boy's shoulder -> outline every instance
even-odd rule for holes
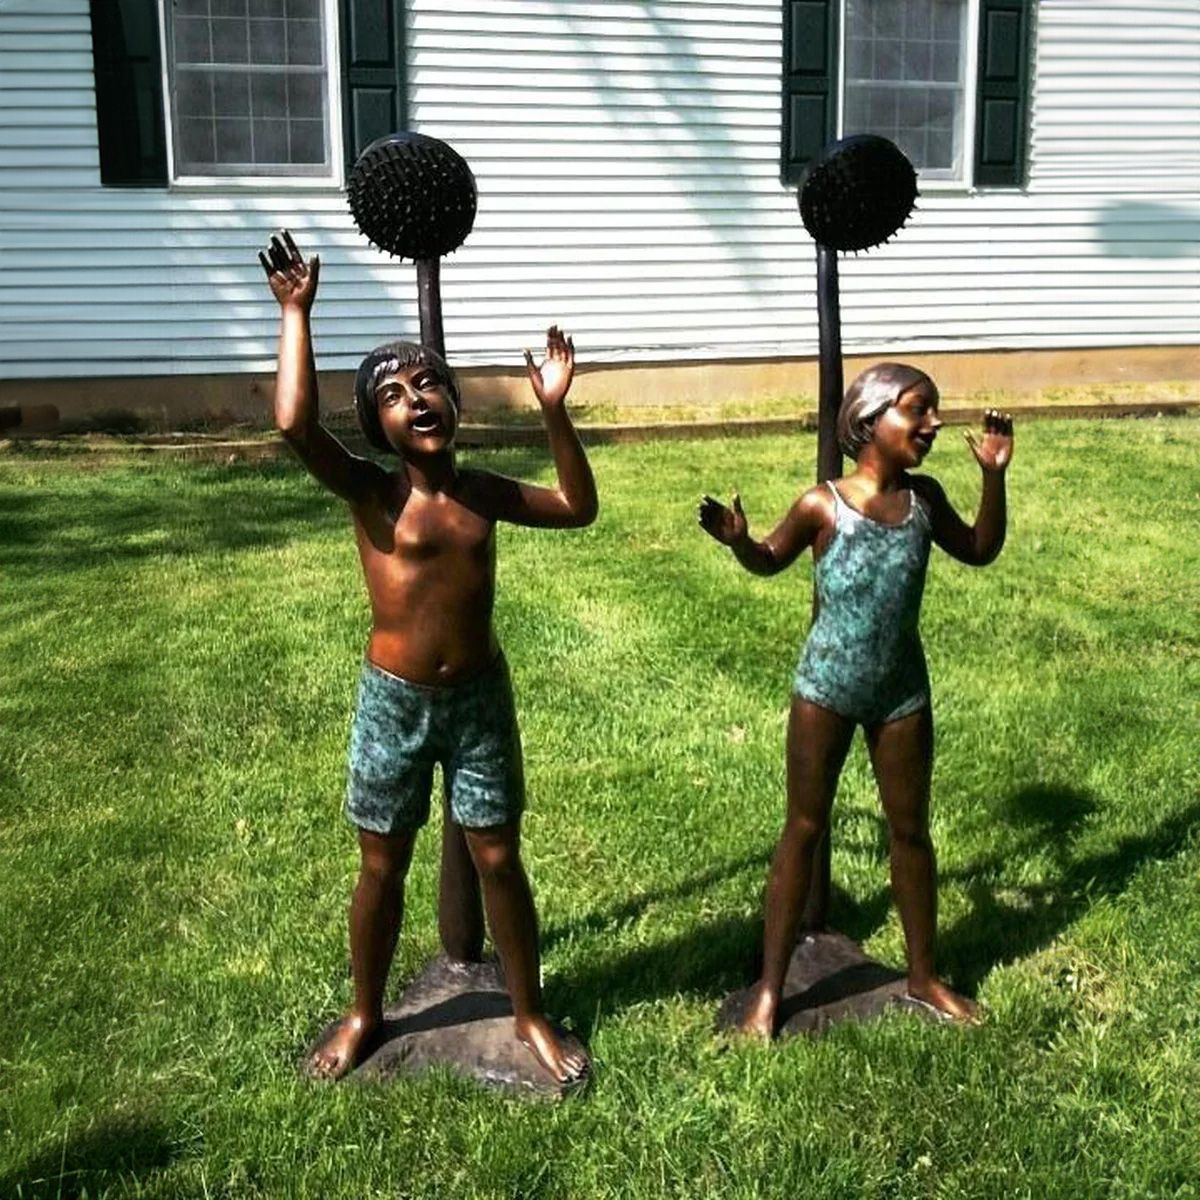
[[[457,473],[456,493],[463,500],[472,499],[485,500],[498,498],[507,492],[520,486],[518,481],[493,471],[479,468],[460,468]]]

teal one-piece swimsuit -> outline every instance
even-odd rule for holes
[[[793,694],[869,727],[900,719],[930,704],[929,680],[918,625],[931,539],[930,519],[924,502],[910,489],[908,515],[894,526],[878,522],[853,509],[830,482],[835,504],[835,529],[830,542],[814,568],[819,611],[801,656],[793,681]]]

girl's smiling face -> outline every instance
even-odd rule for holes
[[[450,448],[458,428],[458,413],[448,388],[440,373],[425,363],[416,363],[398,368],[380,381],[375,392],[381,426],[388,441],[398,452],[433,453]]]
[[[895,403],[880,413],[874,424],[871,441],[880,450],[906,468],[919,466],[931,448],[942,424],[938,414],[939,393],[931,380],[925,379],[903,392]]]

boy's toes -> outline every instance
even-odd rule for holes
[[[307,1066],[310,1074],[316,1078],[327,1080],[336,1080],[341,1078],[356,1066],[362,1059],[368,1043],[375,1029],[375,1024],[356,1017],[346,1017],[335,1025],[328,1035],[309,1057]]]
[[[590,1070],[590,1058],[580,1049],[568,1051],[564,1058],[564,1066],[568,1072],[567,1081],[577,1081],[586,1076]]]
[[[586,1053],[573,1040],[569,1041],[559,1036],[545,1018],[540,1016],[517,1022],[516,1030],[518,1038],[557,1082],[563,1084],[580,1081],[590,1070],[590,1061]]]
[[[934,980],[927,984],[909,987],[906,998],[938,1019],[965,1024],[978,1025],[982,1023],[982,1011],[977,1003],[954,991],[939,980]]]

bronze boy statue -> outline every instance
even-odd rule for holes
[[[286,230],[259,256],[282,312],[274,414],[277,426],[313,476],[349,504],[373,616],[351,738],[347,814],[358,829],[362,865],[350,908],[350,943],[354,984],[353,1007],[311,1057],[313,1071],[336,1079],[362,1060],[381,1021],[384,989],[401,922],[405,879],[417,831],[428,817],[433,764],[441,761],[452,816],[464,829],[512,1002],[516,1034],[560,1084],[581,1077],[589,1067],[585,1054],[560,1037],[542,1011],[537,924],[531,893],[519,856],[520,818],[524,799],[521,751],[507,667],[491,624],[495,585],[495,523],[503,520],[531,527],[581,527],[595,520],[598,499],[590,466],[564,405],[574,370],[574,345],[553,326],[540,367],[526,350],[528,377],[541,406],[559,482],[554,490],[456,466],[454,444],[459,418],[458,388],[447,364],[429,348],[399,341],[369,353],[356,376],[355,401],[364,430],[375,447],[400,456],[394,471],[351,453],[319,421],[310,314],[318,284],[319,258],[305,261]]]
[[[762,975],[750,994],[743,1030],[766,1039],[773,1035],[780,996],[813,869],[814,855],[827,826],[837,783],[856,725],[863,727],[889,828],[892,887],[907,941],[909,997],[938,1014],[961,1020],[977,1020],[977,1005],[948,988],[935,974],[936,880],[928,817],[933,738],[929,685],[917,623],[931,539],[960,562],[978,566],[991,562],[1002,548],[1006,530],[1005,470],[1012,456],[1012,419],[990,410],[981,439],[966,438],[983,472],[982,500],[973,527],[960,520],[935,479],[908,473],[922,464],[940,428],[937,388],[925,373],[901,364],[881,363],[865,371],[848,389],[837,418],[838,441],[856,465],[847,477],[803,492],[775,529],[762,542],[751,540],[738,496],[729,508],[706,496],[698,509],[700,525],[753,573],[769,576],[786,568],[809,546],[814,547],[818,614],[795,674],[787,739],[787,819],[770,868],[767,890]]]

